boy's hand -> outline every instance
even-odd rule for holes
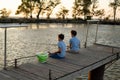
[[[67,50],[71,49],[70,48],[70,46],[67,46]]]

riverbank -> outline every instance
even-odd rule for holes
[[[32,18],[34,19],[22,18],[0,18],[0,23],[21,23],[19,24],[24,23],[76,23],[81,24],[82,23],[86,23],[86,20],[80,19],[38,19]],[[115,21],[115,22],[112,20],[100,20],[99,24],[100,23],[101,24],[105,24],[116,25],[120,25],[120,20]]]

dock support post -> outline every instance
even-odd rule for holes
[[[95,44],[97,42],[97,38],[98,30],[98,26],[99,22],[97,22],[96,34],[95,37]]]
[[[88,80],[103,80],[104,75],[105,65],[103,65],[93,70],[88,73]]]
[[[7,64],[7,54],[6,56],[7,50],[7,28],[5,28],[4,33],[4,70],[8,69],[6,68]]]
[[[16,58],[14,64],[15,62],[15,66],[13,67],[17,68],[17,60]]]
[[[88,47],[87,46],[87,42],[89,30],[89,25],[88,27],[89,23],[88,21],[87,25],[88,23],[87,28],[86,39],[85,41],[84,48]]]
[[[49,80],[52,80],[52,76],[50,75],[52,75],[51,70],[50,68],[49,70]]]

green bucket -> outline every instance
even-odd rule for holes
[[[38,53],[37,52],[37,57],[39,62],[43,63],[47,62],[48,57],[48,53],[42,52]]]

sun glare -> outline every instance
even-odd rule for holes
[[[17,11],[18,5],[22,4],[21,3],[21,0],[0,0],[0,10],[4,8],[8,9],[6,10],[11,10],[12,12],[11,16],[14,16],[15,14],[16,9]]]
[[[100,0],[100,7],[103,8],[107,9],[109,6],[109,1],[107,0]]]
[[[67,9],[71,9],[73,5],[73,1],[75,0],[61,0],[62,5],[66,7]]]

